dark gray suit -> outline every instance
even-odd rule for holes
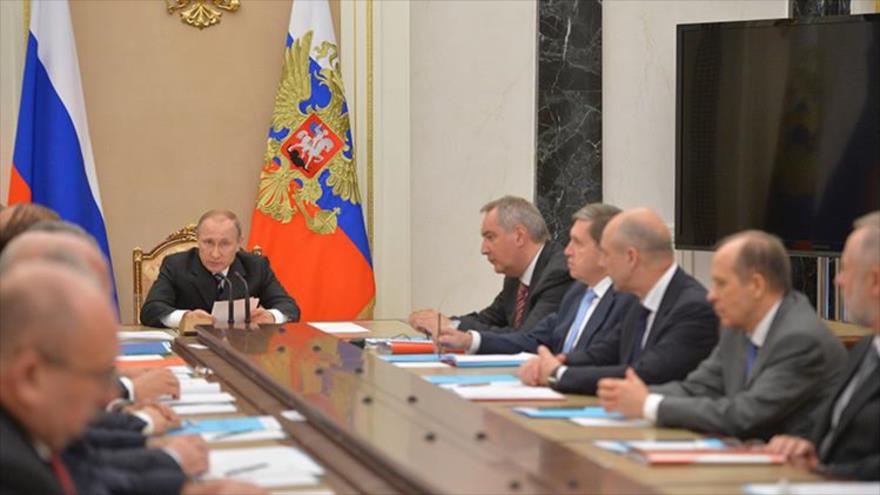
[[[829,395],[843,368],[846,354],[843,347],[818,318],[814,309],[801,293],[792,292],[784,297],[771,324],[765,340],[757,354],[750,375],[746,377],[747,334],[739,330],[723,328],[719,344],[705,361],[682,381],[651,387],[651,391],[664,396],[657,413],[657,426],[686,428],[715,434],[767,440],[775,434],[806,435],[812,428],[810,409]]]
[[[30,494],[63,495],[62,488],[49,465],[39,457],[24,429],[0,406],[0,494]]]
[[[818,451],[826,435],[832,435],[827,451],[820,454],[820,459],[826,473],[836,476],[855,478],[866,480],[880,480],[880,379],[875,368],[873,375],[859,385],[844,408],[836,429],[831,432],[831,415],[835,403],[869,353],[877,353],[873,343],[874,336],[870,335],[862,339],[850,352],[848,363],[839,385],[831,394],[823,407],[819,409],[820,415],[811,439]]]
[[[141,311],[141,322],[146,326],[163,327],[161,319],[178,309],[189,310],[200,309],[210,312],[217,297],[217,283],[213,276],[202,264],[199,258],[197,247],[187,251],[170,255],[163,260],[158,278],[151,288]],[[277,280],[267,258],[242,251],[238,251],[230,267],[228,276],[233,285],[233,298],[244,298],[244,289],[240,280],[232,274],[236,272],[241,273],[247,281],[250,296],[259,298],[261,307],[280,310],[291,321],[297,321],[300,315],[299,308]]]
[[[548,242],[537,260],[533,273],[521,325],[517,328],[513,325],[516,309],[516,295],[520,282],[518,278],[505,277],[502,290],[496,297],[490,306],[480,311],[457,317],[460,330],[473,330],[503,333],[531,329],[544,317],[556,311],[563,296],[572,282],[562,249]]]
[[[531,330],[506,333],[481,332],[481,339],[478,353],[493,353],[500,354],[524,352],[536,352],[539,345],[547,346],[553,353],[561,353],[566,338],[575,319],[581,302],[588,287],[580,282],[574,282],[566,293],[557,311],[546,316]],[[601,339],[615,328],[636,298],[630,294],[618,293],[610,286],[607,291],[596,306],[576,344],[572,350],[584,350],[593,342]]]

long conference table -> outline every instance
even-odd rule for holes
[[[247,328],[198,327],[198,335],[175,338],[173,351],[198,370],[209,370],[207,374],[238,399],[239,414],[275,415],[290,438],[286,440],[255,442],[298,446],[326,469],[320,485],[306,488],[307,492],[364,493],[478,493],[482,494],[581,493],[612,494],[649,493],[688,494],[740,494],[745,483],[781,483],[823,480],[820,476],[794,465],[650,466],[593,445],[595,440],[700,439],[699,434],[685,430],[656,428],[605,428],[580,426],[564,419],[530,419],[511,410],[515,405],[537,405],[533,402],[470,402],[420,377],[425,374],[516,373],[516,368],[400,368],[379,358],[377,354],[349,343],[350,338],[420,336],[402,321],[357,321],[369,334],[327,334],[303,322]],[[597,405],[596,397],[568,395],[565,400],[543,404],[569,407]],[[281,412],[296,410],[305,420],[288,420]],[[211,444],[211,449],[250,446],[238,443],[233,446]],[[297,492],[304,488],[292,488],[284,492]]]

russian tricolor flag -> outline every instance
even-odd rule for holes
[[[52,208],[65,220],[78,224],[95,237],[109,262],[110,259],[106,231],[88,127],[74,35],[67,0],[33,0],[17,130],[10,183],[9,204],[33,202]]]

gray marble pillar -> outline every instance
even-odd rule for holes
[[[794,19],[801,18],[834,15],[850,15],[850,0],[789,0],[789,17]],[[817,284],[818,276],[817,259],[813,257],[807,257],[791,256],[793,287],[807,295],[815,308],[817,304]],[[833,272],[828,282],[833,294]],[[831,298],[831,311],[833,311],[833,298]]]
[[[537,152],[535,202],[547,221],[552,236],[561,244],[567,243],[572,214],[584,204],[602,200],[601,107],[601,39],[602,9],[601,0],[540,0],[538,4],[538,27],[537,138],[536,146]]]

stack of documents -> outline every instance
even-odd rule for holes
[[[516,407],[512,410],[531,418],[546,419],[594,418],[605,419],[623,419],[623,416],[618,413],[611,413],[607,412],[601,407],[594,407]]]
[[[230,442],[264,440],[282,439],[286,436],[279,423],[273,416],[254,416],[252,417],[239,417],[193,421],[186,421],[182,427],[169,432],[168,435],[186,435],[197,434],[202,436],[206,442]]]
[[[749,448],[736,445],[729,445],[719,439],[699,439],[695,440],[624,441],[597,441],[593,443],[602,448],[627,455],[643,463],[654,465],[690,464],[780,464],[785,462],[785,456],[767,453]]]
[[[486,384],[506,382],[519,382],[518,378],[511,374],[488,374],[484,375],[424,375],[423,378],[431,383],[443,386],[446,385],[469,385]]]
[[[209,414],[220,413],[231,413],[237,410],[234,404],[235,397],[227,393],[219,392],[182,392],[179,399],[174,400],[166,399],[161,401],[169,406],[179,415]]]
[[[457,384],[443,385],[463,398],[476,401],[527,401],[564,400],[565,396],[547,387],[535,387],[527,386],[517,381],[504,381],[485,384],[472,385],[468,384],[456,385]]]
[[[230,478],[250,482],[266,488],[289,486],[303,486],[319,484],[318,477],[324,474],[323,468],[298,448],[284,446],[258,448],[209,450],[210,478]]]
[[[120,345],[121,354],[117,359],[121,361],[148,361],[161,359],[165,356],[171,354],[171,346],[169,342],[125,342]]]
[[[443,360],[448,362],[454,366],[459,367],[517,367],[536,355],[523,352],[518,354],[493,354],[471,355],[447,354],[443,356]]]
[[[385,355],[377,356],[381,359],[398,367],[407,368],[449,368],[447,364],[441,361],[441,356],[436,354],[402,354],[398,355]]]
[[[631,441],[599,440],[593,442],[598,447],[617,453],[626,454],[636,449],[643,450],[665,451],[682,450],[721,450],[728,446],[725,442],[719,439],[698,439],[694,440],[667,440],[645,441]]]

